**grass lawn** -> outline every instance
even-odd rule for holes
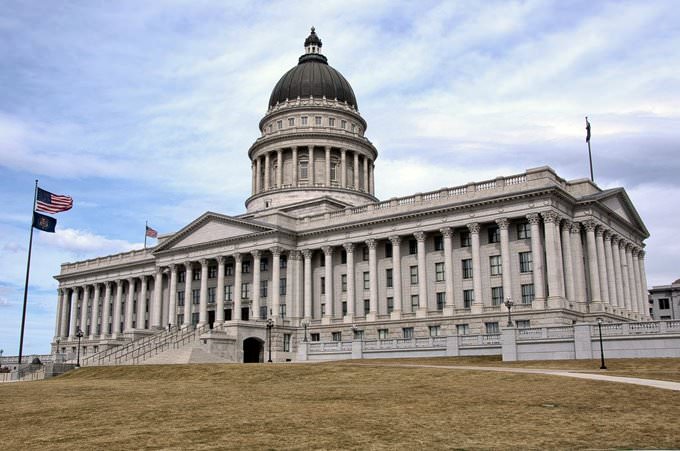
[[[309,364],[193,365],[84,368],[47,381],[0,385],[2,444],[8,449],[330,449],[528,449],[680,447],[680,432],[674,419],[680,418],[680,392],[613,383],[537,375],[379,366],[356,366],[339,363]]]

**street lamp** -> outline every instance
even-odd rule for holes
[[[303,342],[308,342],[307,330],[309,325],[309,320],[305,318],[306,319],[303,319],[301,323],[304,329],[304,335]]]
[[[269,318],[266,323],[268,339],[268,363],[272,363],[271,350],[271,335],[274,322],[271,318]]]
[[[84,335],[81,329],[79,328],[77,331],[76,336],[78,339],[77,358],[77,360],[76,367],[80,367],[80,362],[79,357],[80,359],[80,353],[81,339]]]
[[[511,318],[511,309],[514,305],[514,303],[510,297],[507,297],[506,301],[504,303],[508,311],[508,320],[507,327],[513,327],[513,324]]]
[[[602,318],[597,318],[599,335],[599,339],[601,355],[601,364],[600,369],[606,369],[603,347],[602,330],[602,322],[603,322]]]
[[[4,352],[4,350],[2,349],[0,349],[0,368],[2,368],[2,355]]]

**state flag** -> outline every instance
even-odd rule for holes
[[[55,229],[57,221],[56,219],[42,214],[37,212],[33,212],[33,227],[43,231],[51,233],[55,233]]]

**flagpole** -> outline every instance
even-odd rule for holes
[[[27,299],[29,282],[30,268],[32,246],[33,230],[33,219],[37,197],[38,181],[36,178],[35,182],[34,197],[31,216],[31,222],[29,244],[27,263],[24,294],[23,301],[23,307],[21,324],[20,337],[18,361],[18,365],[22,363],[24,333],[25,329],[25,324],[27,305]]]
[[[144,249],[146,249],[147,241],[148,222],[148,221],[149,220],[145,221],[145,228],[144,245]]]
[[[592,182],[594,183],[593,165],[592,161],[592,157],[590,141],[591,133],[590,128],[590,124],[588,120],[588,117],[586,115],[585,120],[586,118],[587,130],[587,139],[586,139],[588,146],[589,157],[590,177]]]

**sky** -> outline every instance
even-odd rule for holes
[[[624,186],[649,230],[646,266],[649,285],[665,285],[680,277],[680,176],[680,10],[676,1],[395,1],[253,2],[194,0],[130,1],[4,1],[0,20],[0,274],[0,347],[6,355],[17,355],[34,182],[55,193],[72,195],[75,207],[59,215],[56,234],[37,232],[34,237],[24,353],[47,353],[54,333],[57,282],[60,264],[143,247],[145,220],[162,234],[176,231],[206,211],[240,215],[251,188],[248,148],[259,135],[258,126],[276,81],[297,62],[311,26],[315,26],[330,64],[349,79],[368,127],[366,135],[380,151],[376,166],[376,194],[383,199],[524,172],[528,168],[550,165],[564,179],[589,177],[584,115],[591,119],[595,180],[601,188]]]

